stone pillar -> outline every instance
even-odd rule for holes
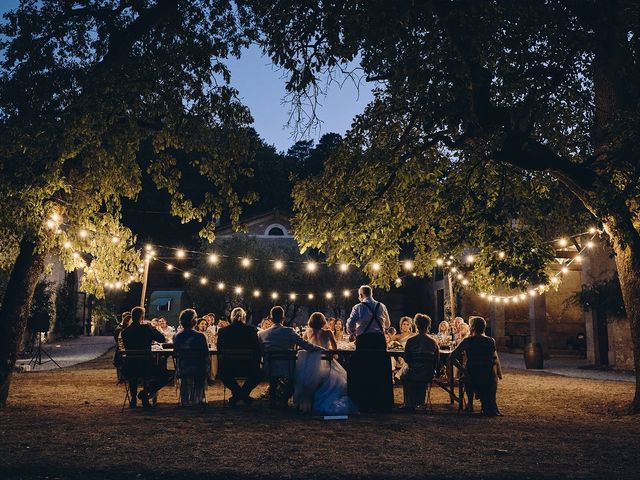
[[[530,332],[530,341],[533,343],[541,343],[544,358],[549,358],[548,345],[548,331],[546,317],[546,305],[545,294],[543,294],[529,297],[529,310]]]
[[[584,311],[585,330],[587,357],[588,362],[592,364],[600,364],[600,354],[598,346],[599,338],[598,339],[597,317],[595,313],[592,309]],[[582,254],[581,271],[581,282],[586,285],[592,285],[594,281],[593,275],[592,273],[591,256],[590,252],[586,251]]]
[[[498,350],[502,351],[506,349],[505,324],[505,309],[504,304],[496,302],[491,302],[489,322],[491,327],[491,336],[495,339]]]

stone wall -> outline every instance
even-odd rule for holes
[[[615,368],[625,370],[634,370],[633,355],[633,348],[631,338],[631,332],[629,322],[625,319],[610,319],[607,326],[609,345],[609,364],[615,366]]]

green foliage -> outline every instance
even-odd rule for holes
[[[66,281],[58,286],[55,298],[55,322],[54,331],[59,334],[66,337],[71,336],[76,336],[82,334],[81,327],[77,324],[76,313],[76,293],[68,281]]]
[[[626,318],[626,313],[619,280],[616,274],[611,279],[602,281],[596,282],[589,286],[583,285],[581,291],[576,293],[566,300],[570,304],[579,306],[586,310],[596,310],[601,311],[607,315],[607,317],[622,318]]]
[[[24,237],[37,239],[41,249],[58,251],[67,270],[88,265],[81,289],[102,297],[104,281],[127,283],[131,276],[137,277],[139,254],[134,248],[136,237],[121,224],[121,200],[138,196],[143,175],[148,174],[157,187],[171,194],[171,212],[185,221],[196,220],[203,223],[202,237],[213,238],[214,221],[225,213],[237,224],[242,206],[254,200],[252,193],[238,194],[237,181],[251,174],[249,164],[256,146],[255,136],[248,127],[252,120],[249,111],[239,101],[223,59],[239,53],[253,35],[243,24],[244,11],[226,2],[199,0],[125,2],[110,0],[71,2],[21,0],[19,8],[6,14],[0,29],[0,66],[0,194],[4,201],[0,216],[0,233],[7,248],[2,247],[0,266],[12,263],[17,243]],[[186,172],[194,172],[208,183],[208,190],[196,201],[185,193],[189,186],[182,183]],[[55,212],[65,221],[59,228],[47,228],[45,220]],[[140,151],[146,152],[152,161],[141,164]],[[86,238],[78,236],[81,228],[91,233]]]
[[[640,144],[628,125],[639,126],[638,7],[627,4],[614,8],[588,2],[570,5],[565,2],[384,2],[373,0],[331,2],[281,0],[276,2],[247,1],[262,32],[262,46],[276,63],[291,73],[287,87],[296,99],[315,97],[323,81],[332,79],[357,57],[365,79],[378,82],[373,101],[355,122],[320,174],[303,180],[294,187],[295,233],[303,247],[322,249],[332,261],[348,261],[364,268],[377,284],[388,285],[396,277],[403,252],[414,252],[418,274],[429,274],[438,256],[458,254],[468,248],[481,252],[471,282],[486,291],[504,287],[515,288],[546,281],[545,265],[553,253],[546,242],[557,236],[583,230],[596,219],[619,227],[637,219]],[[624,226],[615,235],[638,237]],[[374,261],[384,267],[377,272],[371,271]],[[499,251],[508,253],[503,261],[496,258]],[[600,114],[596,115],[595,100],[601,102]]]

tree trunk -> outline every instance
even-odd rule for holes
[[[16,360],[18,349],[23,337],[32,299],[36,285],[44,270],[45,261],[45,252],[37,251],[35,242],[31,240],[21,240],[19,254],[12,270],[0,310],[0,408],[5,408],[13,370]]]
[[[615,259],[627,317],[630,324],[634,358],[634,365],[636,377],[636,385],[634,397],[630,407],[630,413],[640,413],[640,242],[635,241],[621,240],[619,236],[614,233],[610,233],[613,243],[613,248],[616,255]]]

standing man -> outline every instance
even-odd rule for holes
[[[393,405],[393,390],[391,366],[391,361],[387,353],[387,346],[384,332],[391,324],[386,306],[380,302],[375,301],[372,295],[372,287],[363,284],[358,291],[360,303],[354,306],[346,324],[347,331],[355,337],[356,350],[349,364],[348,379],[348,393],[361,412],[377,412],[386,413],[391,412]]]

